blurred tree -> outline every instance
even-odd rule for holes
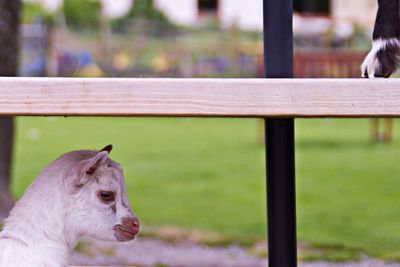
[[[51,26],[55,23],[55,13],[51,13],[46,10],[41,3],[37,2],[26,2],[26,1],[22,3],[22,5],[20,19],[20,20],[22,24],[36,23],[42,23]]]
[[[63,10],[67,25],[75,30],[89,29],[90,30],[99,30],[101,22],[102,16],[102,2],[99,0],[64,0],[63,5]]]
[[[124,17],[113,20],[113,29],[118,32],[135,31],[139,30],[140,31],[157,35],[164,33],[169,34],[171,30],[175,30],[175,25],[173,25],[165,14],[154,5],[153,0],[142,0],[138,1],[135,1],[128,13]]]
[[[0,0],[0,76],[17,76],[18,68],[19,32],[21,0]],[[14,129],[14,118],[10,116],[0,116],[0,218],[6,217],[14,202],[11,196],[10,188],[11,174],[11,165],[13,141]]]

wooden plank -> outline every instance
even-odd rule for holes
[[[58,115],[69,116],[73,115],[104,116],[182,116],[227,117],[375,117],[380,116],[400,117],[400,79],[241,79],[166,79],[74,78],[9,78],[1,77],[0,82],[0,115]]]

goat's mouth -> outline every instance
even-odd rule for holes
[[[114,235],[117,240],[122,242],[127,241],[129,241],[134,240],[138,233],[138,229],[128,229],[122,225],[116,225],[114,228]]]

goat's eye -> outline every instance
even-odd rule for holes
[[[100,191],[99,194],[100,198],[105,202],[113,202],[115,200],[114,193],[109,191]]]
[[[91,167],[85,172],[88,174],[93,174],[95,172],[96,168],[95,167]]]

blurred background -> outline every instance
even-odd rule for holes
[[[262,69],[262,0],[253,0],[249,2],[237,0],[144,0],[140,1],[124,0],[81,0],[43,0],[27,1],[23,2],[21,33],[22,43],[20,74],[24,76],[49,76],[164,77],[260,77]],[[359,77],[358,65],[369,46],[369,38],[376,12],[376,0],[353,1],[345,0],[294,0],[294,31],[296,62],[295,77]]]
[[[143,226],[140,238],[132,244],[112,244],[90,241],[80,242],[73,257],[77,264],[164,266],[265,266],[267,254],[266,245],[265,164],[262,120],[250,119],[134,118],[32,117],[8,118],[8,124],[2,124],[3,143],[0,147],[10,149],[2,158],[4,171],[10,160],[12,168],[0,174],[2,196],[7,196],[0,206],[0,215],[5,217],[13,201],[22,195],[24,190],[44,166],[64,152],[82,148],[99,149],[110,143],[115,146],[111,156],[123,166],[127,183],[129,199]],[[261,78],[263,74],[262,0],[26,0],[9,11],[20,15],[19,31],[10,31],[18,36],[20,51],[11,53],[19,64],[14,73],[20,76],[85,77],[222,77]],[[304,262],[326,261],[341,262],[370,260],[400,261],[400,212],[398,208],[400,179],[400,134],[396,131],[400,123],[389,119],[296,119],[296,158],[299,258]],[[370,46],[370,38],[377,8],[376,0],[294,0],[294,76],[300,78],[360,78],[359,67]],[[0,65],[9,65],[0,54]],[[4,51],[6,43],[0,43],[0,51]],[[0,15],[0,23],[6,18]]]

